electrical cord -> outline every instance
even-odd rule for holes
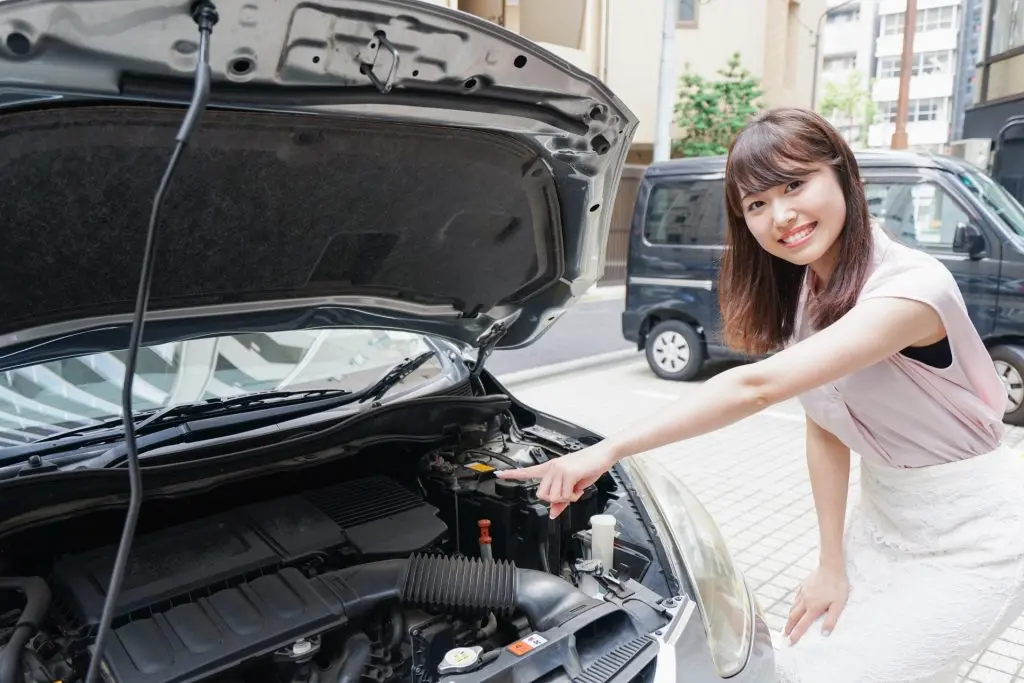
[[[199,28],[199,48],[195,79],[191,101],[176,138],[176,144],[153,201],[129,341],[121,401],[130,485],[129,504],[86,677],[86,683],[96,683],[106,643],[110,633],[113,614],[123,581],[141,505],[142,493],[141,469],[138,456],[132,407],[133,382],[142,333],[145,314],[150,294],[157,231],[161,210],[171,179],[189,139],[196,126],[209,98],[211,79],[209,56],[210,33],[219,19],[214,5],[206,0],[201,0],[192,7],[192,17]]]

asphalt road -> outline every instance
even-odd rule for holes
[[[624,303],[622,299],[583,301],[567,311],[561,319],[542,337],[532,345],[519,350],[496,351],[486,364],[487,369],[498,375],[579,359],[620,350],[628,350],[636,346],[622,338],[620,317]]]

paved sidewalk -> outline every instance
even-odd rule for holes
[[[780,628],[785,622],[795,590],[816,563],[818,535],[804,452],[804,417],[798,402],[791,401],[718,432],[658,451],[658,457],[680,474],[718,522],[738,562],[752,584],[773,628]],[[515,386],[514,393],[527,404],[607,434],[660,409],[694,389],[694,384],[670,382],[656,379],[642,360]],[[964,666],[960,681],[979,683],[1024,681],[1024,619],[1020,620],[987,651]],[[1024,447],[1024,429],[1013,428],[1006,442]],[[851,475],[851,504],[858,494],[858,469],[855,457]]]

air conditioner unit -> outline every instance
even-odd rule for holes
[[[986,172],[990,171],[992,152],[992,140],[985,138],[972,138],[968,139],[956,140],[949,143],[950,155],[960,158],[981,168]]]

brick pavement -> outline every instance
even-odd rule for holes
[[[796,588],[816,564],[818,535],[804,452],[804,419],[798,403],[794,400],[715,433],[662,449],[655,454],[683,478],[717,521],[737,561],[748,577],[773,629],[783,626]],[[607,434],[640,418],[693,390],[693,384],[667,382],[655,378],[641,360],[512,387],[513,393],[528,404]],[[1024,682],[1024,617],[985,652],[963,666],[959,681],[975,683]],[[1012,428],[1006,443],[1020,447],[1024,456],[1024,429]],[[858,469],[855,455],[851,476],[851,505],[858,494]]]

